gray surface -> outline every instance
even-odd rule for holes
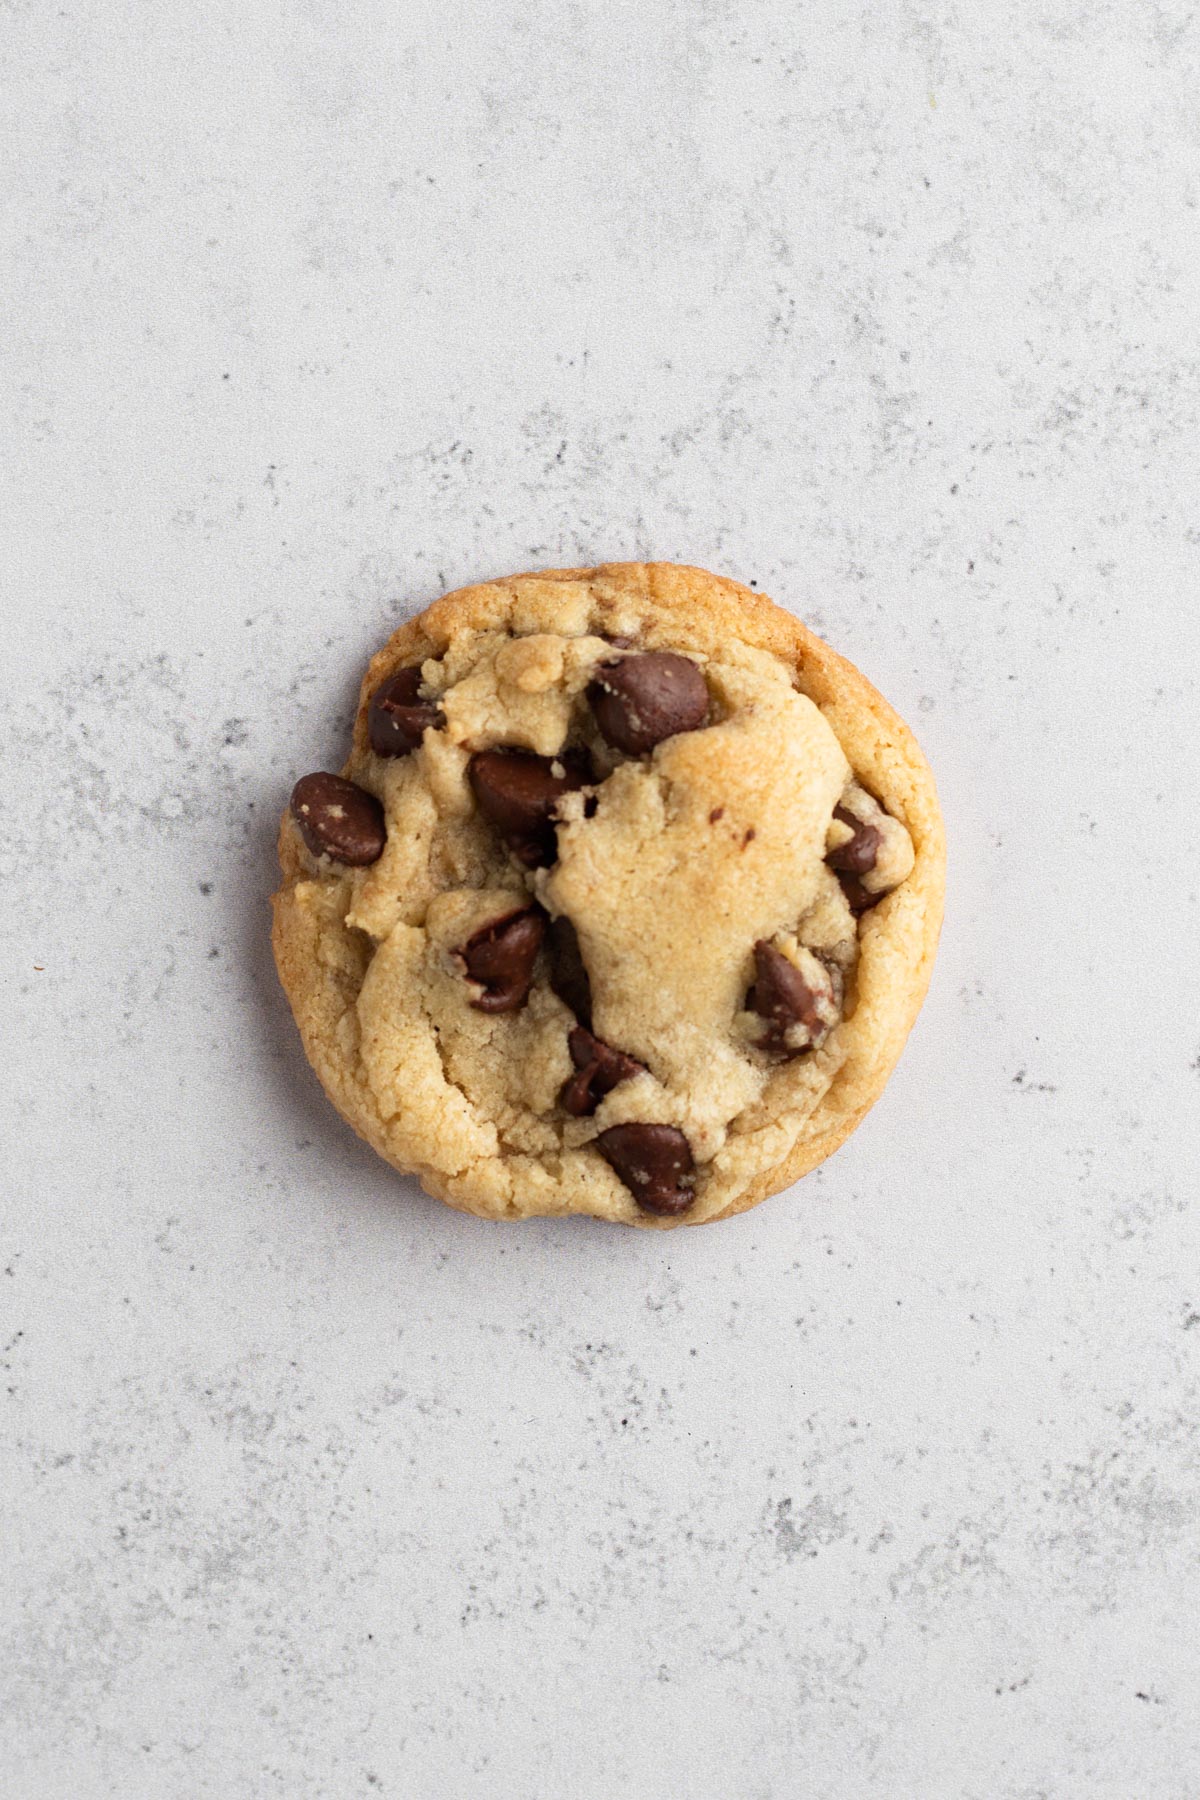
[[[1188,1800],[1200,1792],[1198,1511],[1197,970],[1198,16],[1182,5],[527,5],[7,3],[0,44],[6,67],[4,480],[6,1033],[0,1298],[5,1536],[0,1677],[5,1791],[20,1800],[367,1795],[594,1800]],[[421,1199],[340,1127],[305,1068],[268,959],[273,822],[296,773],[339,760],[361,665],[396,620],[449,585],[521,567],[654,553],[754,578],[855,657],[917,726],[939,775],[954,853],[947,930],[929,1004],[889,1093],[851,1145],[800,1189],[729,1225],[663,1238],[581,1224],[489,1229]]]

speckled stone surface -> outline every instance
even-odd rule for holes
[[[1,1778],[14,1800],[310,1800],[379,1795],[415,1800],[1193,1800],[1200,1788],[1200,1350],[1198,872],[1200,19],[1187,4],[901,5],[358,4],[4,5],[3,349],[5,1062],[0,1230]],[[930,1000],[888,1094],[848,1147],[800,1188],[725,1226],[661,1238],[580,1223],[493,1229],[426,1201],[338,1124],[305,1066],[269,961],[274,822],[297,773],[340,760],[362,662],[398,619],[448,586],[521,567],[652,554],[753,579],[852,655],[917,727],[939,775],[953,852],[947,926]]]

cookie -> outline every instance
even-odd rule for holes
[[[367,668],[346,769],[301,778],[280,829],[281,888],[274,898],[275,959],[310,1061],[339,1112],[384,1158],[452,1206],[492,1219],[581,1213],[653,1229],[706,1222],[741,1212],[811,1170],[848,1136],[884,1088],[927,988],[942,914],[945,844],[933,777],[910,731],[854,667],[767,598],[703,571],[663,563],[521,575],[452,592],[396,632]]]

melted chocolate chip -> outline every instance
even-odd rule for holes
[[[853,835],[841,845],[828,853],[825,860],[828,866],[837,873],[861,876],[874,868],[882,837],[880,830],[874,825],[863,821],[843,806],[839,805],[834,808],[833,818],[852,829]]]
[[[709,699],[706,683],[698,666],[687,657],[671,652],[649,652],[600,663],[586,694],[600,732],[609,745],[631,756],[644,755],[668,737],[700,727],[707,716]]]
[[[396,757],[408,754],[420,746],[424,731],[429,728],[440,728],[446,721],[437,703],[420,699],[421,669],[417,664],[400,670],[383,682],[372,694],[368,708],[368,735],[371,748],[382,757]]]
[[[765,940],[758,940],[754,945],[755,983],[747,996],[747,1005],[766,1021],[768,1028],[761,1041],[763,1047],[790,1055],[798,1052],[787,1042],[788,1029],[800,1026],[808,1033],[811,1046],[827,1034],[829,1027],[818,1008],[818,997],[801,973],[789,959]]]
[[[482,751],[471,758],[467,772],[480,811],[499,832],[514,855],[527,867],[550,866],[557,854],[554,814],[561,797],[584,786],[591,775],[585,760],[578,752],[568,752],[553,760],[524,751]]]
[[[681,1215],[692,1205],[695,1197],[691,1184],[695,1165],[687,1139],[679,1128],[660,1124],[628,1123],[611,1127],[599,1134],[595,1141],[596,1147],[632,1193],[638,1206],[644,1211],[666,1217]]]
[[[885,896],[883,891],[875,892],[867,889],[855,874],[839,873],[837,879],[851,911],[856,917],[878,904]]]
[[[468,978],[482,985],[484,991],[470,1002],[476,1009],[491,1013],[514,1011],[525,1002],[532,984],[534,964],[545,933],[545,915],[533,908],[524,908],[492,921],[473,935],[458,953],[464,962]]]
[[[351,866],[365,866],[373,863],[381,856],[387,839],[382,806],[372,794],[338,775],[316,771],[298,780],[289,801],[292,813],[306,845],[314,855],[328,854],[335,860]]]
[[[590,1027],[592,1015],[590,980],[582,955],[576,930],[569,917],[561,915],[552,919],[549,929],[549,944],[551,968],[550,984],[553,991],[573,1012],[582,1025]]]
[[[581,1026],[576,1026],[568,1034],[568,1048],[577,1073],[567,1081],[562,1090],[559,1102],[570,1115],[578,1117],[592,1115],[604,1097],[621,1082],[643,1072],[644,1065],[608,1045]]]

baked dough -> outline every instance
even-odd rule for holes
[[[368,666],[344,777],[306,777],[282,823],[273,940],[277,965],[310,1061],[339,1112],[383,1157],[451,1206],[491,1219],[582,1213],[652,1229],[712,1221],[744,1210],[810,1171],[848,1136],[883,1090],[927,989],[942,915],[945,842],[933,778],[911,732],[863,676],[790,614],[745,587],[697,569],[665,564],[617,564],[512,577],[449,593],[396,632]]]

